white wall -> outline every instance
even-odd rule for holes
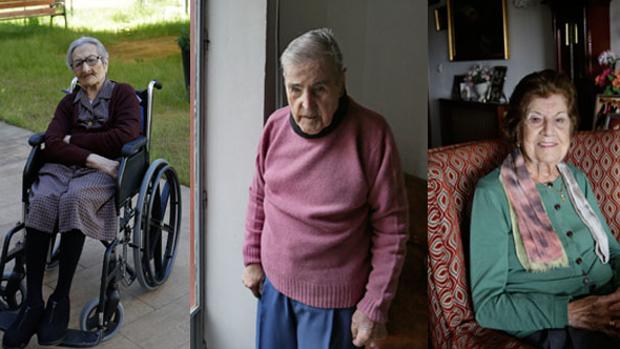
[[[620,0],[612,0],[610,4],[610,49],[618,55],[620,55]]]
[[[206,280],[206,340],[209,348],[230,348],[235,349],[254,348],[255,298],[241,285],[242,258],[241,254],[248,189],[254,169],[254,157],[262,127],[263,114],[266,24],[266,0],[210,0],[208,4],[208,26],[210,45],[208,53],[207,110],[207,187],[209,198],[207,217]]]
[[[440,142],[440,128],[438,98],[450,98],[454,74],[465,74],[473,64],[480,63],[491,66],[504,65],[508,67],[506,81],[504,87],[504,93],[509,97],[518,81],[530,72],[555,67],[555,59],[552,20],[550,8],[544,4],[525,8],[516,8],[512,5],[512,1],[508,1],[509,47],[510,56],[509,60],[466,61],[460,62],[450,62],[448,56],[448,29],[439,32],[435,31],[433,10],[436,6],[428,7],[428,40],[430,99],[431,134],[432,146],[438,146]],[[442,1],[443,6],[446,1]]]
[[[427,4],[423,1],[399,0],[384,1],[368,0],[313,1],[289,0],[280,2],[280,47],[282,51],[292,39],[308,30],[323,26],[332,28],[341,47],[347,69],[347,92],[358,102],[382,114],[387,120],[393,131],[400,153],[404,171],[426,178],[427,125],[427,100],[428,96],[427,75],[428,60],[426,46],[427,35],[426,12]]]

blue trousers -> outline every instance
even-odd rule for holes
[[[348,349],[357,348],[352,344],[351,321],[355,308],[317,308],[306,305],[291,299],[281,293],[273,287],[267,278],[265,278],[263,291],[258,303],[256,326],[256,349]]]

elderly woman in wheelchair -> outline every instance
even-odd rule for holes
[[[148,168],[148,139],[142,137],[140,97],[131,86],[107,79],[108,52],[98,39],[83,36],[70,44],[67,53],[67,63],[80,85],[61,100],[44,136],[31,138],[30,143],[35,147],[26,165],[24,180],[25,221],[21,228],[25,228],[25,245],[15,259],[15,270],[19,271],[21,261],[25,261],[26,294],[16,315],[4,333],[3,348],[24,348],[35,332],[40,345],[69,345],[92,346],[107,338],[106,326],[118,326],[122,318],[117,285],[119,281],[133,281],[137,276],[146,288],[155,288],[167,279],[175,255],[180,216],[179,187],[175,172],[164,160],[158,160]],[[69,293],[72,281],[84,244],[85,236],[101,240],[107,248],[104,261],[100,298],[83,311],[82,328],[98,334],[90,337],[78,331],[68,330],[70,307]],[[55,233],[61,234],[58,255],[59,272],[56,288],[45,304],[42,295],[42,285],[46,262],[52,252]],[[134,233],[134,246],[139,252],[134,257],[138,273],[125,264],[130,231],[129,222],[132,217],[139,228]],[[140,189],[139,208],[131,209],[131,196]],[[0,264],[0,274],[10,256],[5,246]],[[124,256],[118,256],[115,250],[118,244],[124,245]],[[132,176],[152,175],[141,183]],[[29,168],[39,169],[29,180]],[[149,98],[156,81],[149,86]],[[125,208],[123,217],[119,217],[121,208]],[[145,217],[145,211],[157,218]],[[97,320],[102,313],[105,321]],[[32,182],[28,189],[26,182]]]

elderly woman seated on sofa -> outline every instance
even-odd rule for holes
[[[618,278],[620,246],[609,230],[587,178],[581,170],[564,162],[577,121],[575,88],[565,75],[549,70],[529,74],[519,82],[512,95],[505,123],[506,133],[515,147],[499,167],[480,180],[475,191],[471,221],[470,262],[472,295],[476,319],[482,327],[501,330],[539,348],[620,348],[620,295]]]

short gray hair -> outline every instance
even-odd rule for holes
[[[83,45],[87,44],[91,44],[95,46],[98,54],[100,58],[103,63],[107,64],[109,56],[108,52],[104,45],[96,38],[83,36],[73,41],[69,46],[68,51],[67,49],[66,63],[70,70],[72,67],[73,60],[72,55],[75,49]]]
[[[306,32],[289,43],[279,59],[283,69],[291,65],[301,64],[305,62],[326,59],[331,63],[338,73],[344,72],[345,68],[343,62],[343,57],[332,30],[328,28],[320,28]]]

